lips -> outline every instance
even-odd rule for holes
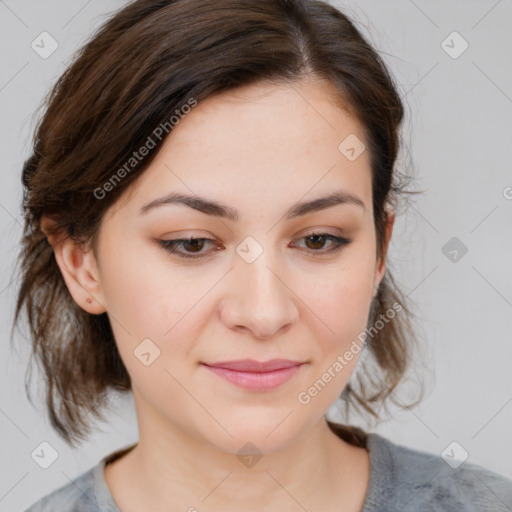
[[[203,363],[203,366],[217,376],[239,387],[255,391],[262,391],[277,388],[293,377],[300,369],[305,362],[282,359],[276,359],[264,362],[259,362],[254,360],[246,359],[244,360],[238,360],[209,363]]]
[[[301,364],[303,362],[284,359],[277,359],[261,362],[249,359],[245,359],[243,360],[237,360],[209,363],[203,363],[208,366],[215,368],[222,368],[228,370],[243,372],[261,373],[290,368]]]

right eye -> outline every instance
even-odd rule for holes
[[[201,251],[206,245],[213,244],[216,240],[208,238],[197,238],[191,237],[186,239],[162,240],[157,241],[169,253],[178,255],[179,257],[187,259],[196,259],[205,257],[205,251]],[[179,250],[180,246],[183,250]]]

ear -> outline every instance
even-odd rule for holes
[[[59,232],[49,232],[55,225],[53,221],[47,217],[41,217],[41,228],[47,237],[48,241],[53,248],[56,260],[69,291],[76,303],[83,309],[92,314],[99,314],[106,311],[104,298],[99,277],[97,261],[92,248],[87,248],[84,243],[78,243],[65,233]]]
[[[382,257],[378,258],[375,270],[374,277],[374,298],[377,294],[377,290],[381,282],[384,277],[386,270],[386,257],[388,248],[392,233],[394,223],[395,219],[395,212],[390,208],[386,209],[387,213],[387,218],[385,232],[385,238],[383,244]]]

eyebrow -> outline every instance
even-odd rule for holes
[[[147,204],[140,209],[139,215],[145,214],[149,211],[160,206],[171,204],[178,204],[187,206],[208,215],[224,218],[233,221],[237,221],[239,217],[237,210],[220,202],[200,197],[196,195],[190,195],[179,193],[172,193],[156,199]],[[341,204],[351,204],[359,206],[366,211],[365,203],[358,197],[344,190],[340,190],[326,196],[309,201],[299,202],[293,205],[285,214],[285,218],[291,219],[322,210]]]

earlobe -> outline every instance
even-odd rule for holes
[[[385,238],[382,253],[382,257],[378,260],[375,275],[373,295],[374,299],[377,294],[379,285],[384,277],[386,269],[386,261],[387,253],[391,237],[395,219],[395,212],[391,209],[387,209],[387,219],[385,231]]]
[[[84,310],[92,314],[100,314],[106,311],[104,304],[103,295],[96,261],[94,253],[92,249],[86,249],[83,243],[79,243],[73,240],[70,236],[66,236],[60,233],[48,233],[49,221],[46,219],[41,222],[41,228],[48,238],[48,242],[52,245],[57,263],[67,287],[75,302]]]

